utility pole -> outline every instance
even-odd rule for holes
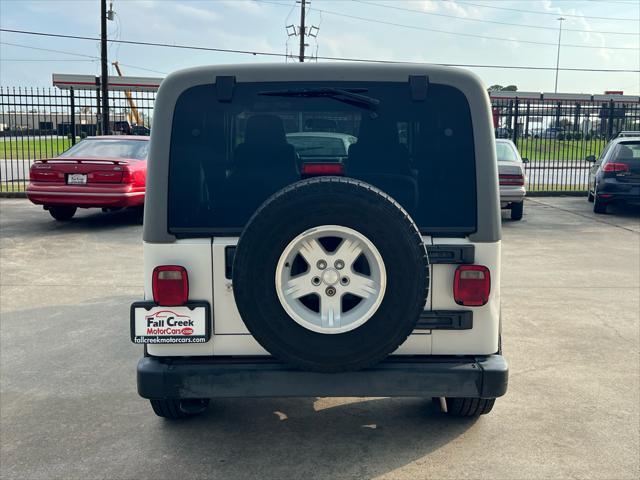
[[[300,27],[299,37],[300,35],[299,56],[299,62],[304,62],[305,54],[305,42],[306,28],[305,23],[306,7],[305,0],[301,0],[301,6]]]
[[[108,69],[107,46],[107,5],[106,0],[101,0],[101,79],[102,113],[102,135],[110,135],[109,120],[109,109],[108,86]]]
[[[559,33],[557,51],[557,60],[556,67],[555,84],[554,93],[557,93],[558,77],[559,65],[560,53],[561,43],[562,23],[565,19],[564,17],[560,17],[557,19],[559,22]]]

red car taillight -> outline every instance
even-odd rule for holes
[[[58,181],[64,181],[64,173],[57,171],[52,169],[51,166],[43,163],[34,163],[30,169],[29,177],[31,181],[49,182]]]
[[[491,282],[489,269],[485,266],[479,265],[462,265],[456,269],[453,288],[454,294],[454,298],[457,304],[468,306],[481,306],[486,304],[489,298]]]
[[[186,269],[181,266],[171,265],[157,266],[153,271],[152,284],[153,296],[154,300],[158,305],[167,306],[176,306],[183,305],[187,302],[189,290],[188,281],[188,275]]]
[[[88,175],[88,181],[91,183],[121,183],[123,179],[123,172],[119,171],[108,171],[94,171]]]
[[[301,174],[306,177],[311,176],[334,175],[344,175],[344,166],[339,163],[306,163],[302,165]]]
[[[499,174],[499,181],[500,185],[524,186],[524,176],[521,174]]]
[[[606,163],[603,167],[603,172],[612,172],[616,173],[621,172],[625,172],[629,171],[629,165],[624,163],[610,162],[611,163]]]

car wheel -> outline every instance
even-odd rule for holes
[[[157,416],[172,420],[176,420],[188,418],[204,412],[207,408],[209,404],[209,399],[161,399],[157,400],[150,400],[150,403],[154,412]]]
[[[593,209],[594,213],[601,214],[606,214],[607,212],[607,208],[608,204],[600,198],[598,196],[596,191],[596,193],[594,197],[594,204]]]
[[[458,417],[475,417],[487,414],[491,411],[495,403],[495,399],[491,398],[490,399],[478,398],[454,398],[446,397],[447,414]]]
[[[524,202],[518,202],[520,203],[516,203],[512,204],[511,209],[511,219],[517,221],[522,219],[523,215]]]
[[[333,372],[362,369],[379,362],[403,343],[413,330],[426,301],[429,283],[428,257],[420,233],[412,220],[397,202],[371,185],[350,178],[322,177],[298,182],[278,192],[265,202],[249,221],[238,243],[233,265],[233,289],[239,312],[248,329],[259,343],[274,356],[298,368],[314,371]]]
[[[588,202],[593,203],[594,201],[594,196],[591,190],[588,191],[588,197],[587,195]]]
[[[60,221],[67,221],[71,219],[75,214],[78,208],[67,206],[49,206],[48,210],[50,214],[55,220]]]

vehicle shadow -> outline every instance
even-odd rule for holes
[[[184,458],[198,459],[203,469],[226,479],[245,478],[369,478],[391,472],[424,457],[461,435],[475,423],[475,419],[453,418],[439,412],[430,399],[418,398],[403,399],[383,398],[366,399],[290,398],[268,399],[220,399],[213,401],[209,409],[204,415],[182,422],[162,422],[154,435],[154,443],[165,451],[172,449],[174,460]],[[143,469],[136,473],[145,474]]]

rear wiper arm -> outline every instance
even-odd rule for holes
[[[357,93],[368,91],[361,88],[345,89],[341,89],[329,87],[321,88],[308,88],[281,90],[267,91],[259,92],[258,95],[270,96],[293,97],[322,97],[329,98],[358,107],[375,111],[380,103],[379,99]]]

